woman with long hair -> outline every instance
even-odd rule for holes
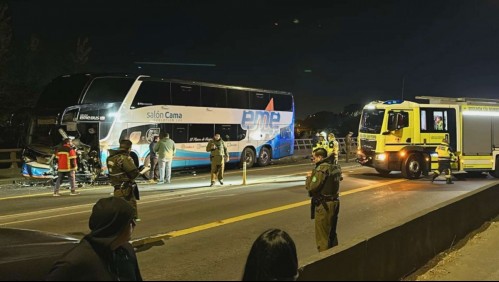
[[[298,277],[298,261],[295,243],[285,231],[273,228],[264,232],[257,238],[253,244],[247,259],[242,281],[295,281]]]

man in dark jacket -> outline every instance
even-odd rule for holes
[[[157,154],[154,150],[155,145],[157,144],[159,140],[159,136],[158,135],[154,135],[152,141],[149,146],[150,152],[150,165],[149,178],[150,182],[156,182],[158,179],[159,172],[158,165],[158,156]]]
[[[121,198],[115,197],[99,199],[93,207],[89,222],[90,233],[83,238],[78,245],[66,253],[54,265],[46,278],[47,281],[142,281],[142,279],[136,255],[132,245],[129,243],[135,224],[133,219],[134,213],[133,207],[127,202]]]

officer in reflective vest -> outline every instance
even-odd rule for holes
[[[445,172],[446,182],[448,184],[453,184],[452,180],[451,169],[451,161],[456,161],[456,157],[451,148],[449,146],[448,141],[445,137],[441,143],[436,149],[436,153],[438,154],[438,163],[439,165],[438,170],[434,171],[432,178],[432,182],[443,172]]]
[[[109,172],[110,181],[114,188],[114,196],[123,198],[131,204],[134,209],[134,217],[136,221],[140,221],[137,210],[137,200],[140,199],[138,187],[134,179],[141,174],[139,171],[130,155],[132,144],[131,140],[121,140],[119,150],[110,150],[110,155],[107,159],[107,165]]]

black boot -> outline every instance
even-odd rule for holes
[[[451,178],[447,178],[446,180],[446,184],[453,184],[452,179]]]
[[[431,183],[432,182],[433,183],[435,179],[440,175],[436,173],[434,173],[432,177]]]

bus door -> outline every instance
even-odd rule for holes
[[[273,155],[273,158],[280,158],[286,156],[292,155],[294,150],[294,142],[293,133],[290,127],[285,127],[280,129],[280,137],[277,146],[278,156]]]

